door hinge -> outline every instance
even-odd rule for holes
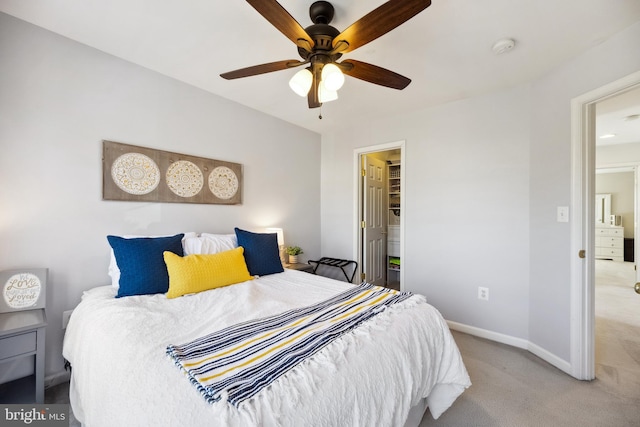
[[[585,250],[580,250],[578,254],[579,258],[585,259],[584,258],[586,257],[586,253]]]
[[[366,177],[366,170],[364,169],[361,170],[361,175],[364,177]]]
[[[361,273],[360,277],[362,278],[360,279],[364,281],[366,277],[366,274],[365,273]]]
[[[361,221],[361,227],[362,229],[366,228],[366,223],[365,221]]]

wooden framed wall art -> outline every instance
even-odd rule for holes
[[[136,201],[182,203],[219,204],[237,205],[242,203],[243,170],[241,164],[152,149],[104,140],[103,145],[103,200]]]

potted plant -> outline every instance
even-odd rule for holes
[[[289,246],[285,250],[289,257],[289,262],[290,264],[294,264],[298,262],[298,255],[303,253],[303,250],[298,246]]]

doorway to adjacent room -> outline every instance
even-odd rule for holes
[[[572,290],[571,299],[571,374],[578,379],[593,379],[596,375],[595,344],[595,299],[596,265],[595,200],[596,104],[603,101],[628,92],[640,87],[640,73],[639,71],[572,100],[572,172],[573,178],[571,219],[573,223],[571,245],[572,256],[571,261]],[[634,293],[632,286],[629,291],[630,297],[640,297]]]

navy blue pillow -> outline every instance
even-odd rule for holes
[[[262,276],[282,272],[284,271],[280,258],[277,237],[277,233],[255,233],[235,228],[238,244],[244,248],[244,257],[250,274]]]
[[[119,286],[117,298],[126,296],[164,293],[168,292],[169,282],[168,271],[164,261],[163,252],[168,251],[183,257],[182,239],[185,234],[179,234],[174,236],[166,237],[140,238],[124,238],[110,235],[106,237],[113,250],[120,273]]]

